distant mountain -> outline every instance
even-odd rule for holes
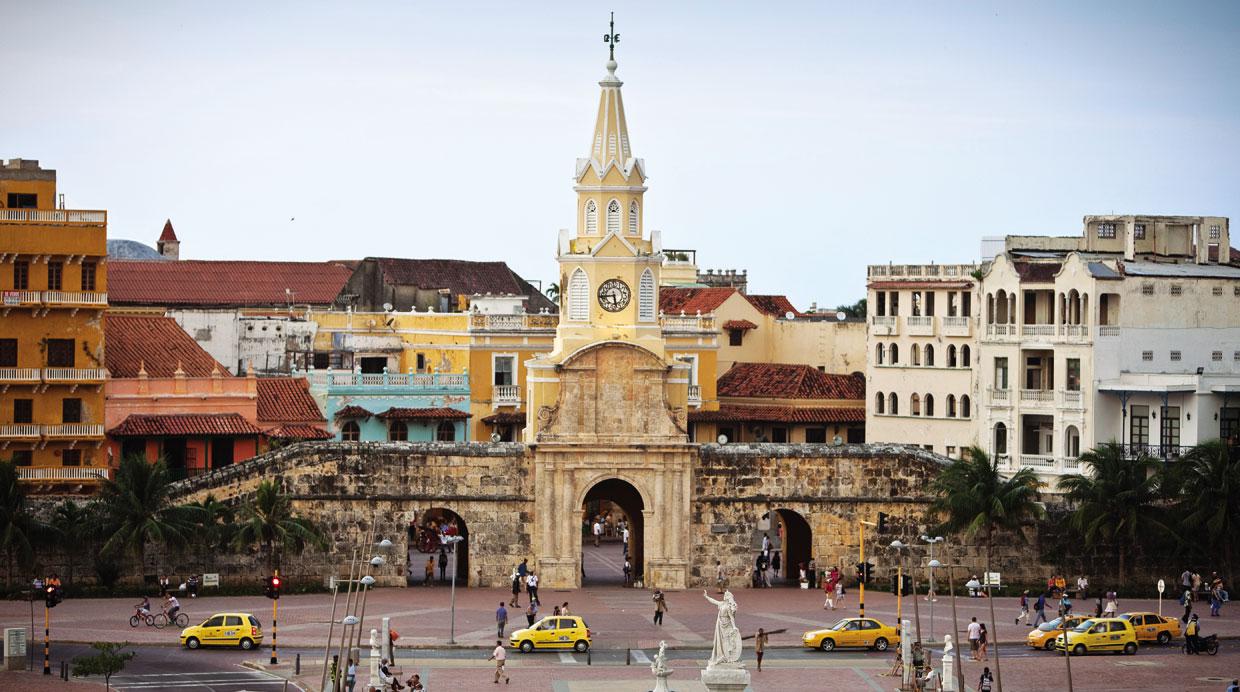
[[[147,245],[134,240],[118,239],[108,239],[107,244],[107,252],[109,257],[113,259],[132,260],[164,260],[165,258],[159,254],[157,250]]]

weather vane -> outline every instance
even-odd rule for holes
[[[620,38],[620,35],[615,33],[614,28],[614,12],[611,12],[611,18],[609,23],[610,27],[610,32],[605,34],[603,39],[609,46],[609,59],[614,61],[614,54],[615,44],[619,42]]]

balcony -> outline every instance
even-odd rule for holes
[[[369,390],[389,390],[393,392],[413,390],[469,390],[468,373],[390,373],[386,371],[379,373],[364,373],[352,371],[312,370],[307,372],[295,371],[291,374],[295,377],[305,377],[311,387],[330,389],[341,388],[359,388]]]
[[[971,336],[971,319],[966,316],[945,316],[940,318],[942,331],[944,336],[951,336],[966,337]]]
[[[668,333],[715,332],[715,322],[714,315],[682,315],[661,315],[659,321],[663,332]]]
[[[1055,336],[1056,332],[1056,327],[1052,324],[1025,324],[1020,327],[1021,336],[1043,339],[1048,339]]]
[[[896,316],[871,316],[870,334],[877,336],[894,336],[899,334],[898,319]]]
[[[1089,341],[1090,335],[1089,328],[1085,325],[1059,325],[1059,335],[1062,341],[1077,343],[1085,343]]]
[[[1064,391],[1060,393],[1062,406],[1068,409],[1083,409],[1083,397],[1081,391],[1077,390],[1075,391]]]
[[[551,331],[555,330],[559,322],[559,316],[554,314],[471,314],[469,326],[470,331],[492,331],[507,332],[536,330]]]
[[[59,291],[43,291],[42,296],[43,305],[58,307],[107,307],[107,293],[79,291],[75,292]]]
[[[687,398],[689,406],[701,406],[702,401],[701,394],[701,389],[700,385],[692,385],[688,385],[688,393]]]
[[[1056,461],[1054,455],[1020,454],[1017,458],[1016,465],[1023,468],[1031,468],[1036,470],[1049,469],[1054,469],[1056,466]]]
[[[1147,456],[1167,462],[1177,461],[1194,448],[1190,446],[1166,445],[1135,443],[1126,443],[1122,447],[1126,457],[1132,459],[1142,456]]]
[[[1008,341],[1015,340],[1017,333],[1017,327],[1013,324],[986,324],[985,337],[989,340]]]
[[[107,370],[103,368],[45,368],[42,372],[42,381],[51,384],[86,384],[101,383],[107,378]]]
[[[104,210],[29,209],[0,209],[0,223],[32,223],[48,225],[106,225],[108,213]]]
[[[42,292],[38,291],[20,290],[7,290],[3,292],[3,308],[22,307],[36,307],[41,306],[43,301]]]
[[[905,318],[908,336],[933,336],[935,332],[934,316],[909,316]]]
[[[520,387],[517,385],[494,385],[492,395],[492,406],[520,406]]]
[[[36,368],[26,368],[4,367],[0,369],[0,385],[21,384],[35,384],[42,381],[42,374],[40,369]]]
[[[38,440],[41,436],[41,426],[37,424],[5,424],[0,426],[0,439],[7,440]]]
[[[18,479],[24,481],[82,482],[99,482],[110,478],[110,469],[105,467],[18,467]]]
[[[51,439],[75,439],[104,437],[104,426],[100,424],[83,424],[77,423],[71,424],[67,423],[54,425],[43,425],[41,430],[42,436]]]
[[[1003,389],[989,389],[989,398],[991,405],[998,406],[1011,406],[1010,394],[1009,390]]]
[[[1046,389],[1022,389],[1020,392],[1020,401],[1023,408],[1054,408],[1055,402],[1055,394],[1054,390]]]

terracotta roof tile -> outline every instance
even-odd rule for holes
[[[324,429],[309,424],[291,424],[279,426],[268,430],[265,433],[268,438],[299,440],[323,440],[330,439],[334,436]]]
[[[165,436],[259,435],[264,432],[236,413],[224,414],[166,414],[150,415],[134,414],[127,417],[117,426],[107,433],[119,437],[130,436],[152,437]]]
[[[748,320],[741,319],[743,320],[728,320],[723,325],[723,330],[748,330],[757,329],[758,325]]]
[[[375,261],[388,284],[414,286],[427,290],[448,289],[453,295],[496,294],[528,295],[526,307],[527,312],[536,313],[544,309],[554,313],[558,307],[538,290],[510,269],[506,263],[501,261],[477,261],[442,259],[380,258],[366,258]]]
[[[659,308],[662,313],[673,315],[679,315],[682,311],[687,315],[712,313],[738,290],[733,287],[709,287],[705,288],[683,287],[661,287],[659,297]]]
[[[307,381],[303,378],[283,377],[272,377],[257,379],[257,420],[261,423],[321,423],[325,421],[314,399],[309,393]]]
[[[340,408],[333,416],[338,419],[350,419],[369,418],[376,415],[362,407],[354,405],[351,405]]]
[[[863,423],[865,419],[865,408],[796,407],[786,406],[747,406],[721,405],[718,411],[701,410],[691,411],[688,415],[689,422],[769,422],[792,423]]]
[[[109,304],[117,305],[192,306],[227,306],[232,307],[285,306],[291,301],[286,289],[292,292],[291,299],[296,304],[327,305],[333,303],[353,271],[342,263],[328,262],[199,261],[179,261],[115,260],[108,263]]]
[[[377,415],[378,418],[386,420],[461,420],[470,418],[472,414],[459,410],[446,407],[422,408],[403,408],[393,407]]]
[[[746,295],[745,297],[756,309],[765,314],[776,317],[782,318],[788,313],[793,313],[794,316],[801,316],[802,313],[794,307],[786,296],[780,295]]]
[[[183,371],[190,377],[207,377],[217,368],[225,376],[231,375],[171,318],[159,316],[139,316],[110,314],[105,317],[105,366],[115,378],[137,378],[139,369],[144,366],[149,377],[172,377],[179,364]]]
[[[158,239],[160,241],[177,241],[178,239],[169,218],[166,222]]]
[[[718,378],[717,393],[719,397],[781,398],[792,399],[865,400],[865,380],[861,376],[824,373],[808,365],[756,363],[738,363]]]

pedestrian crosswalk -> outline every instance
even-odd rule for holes
[[[122,691],[157,690],[173,689],[189,692],[196,690],[210,690],[216,692],[258,692],[283,688],[287,681],[279,676],[260,671],[241,669],[232,671],[191,672],[183,673],[120,674],[112,677],[111,685],[114,689]],[[301,689],[289,682],[289,689]]]

